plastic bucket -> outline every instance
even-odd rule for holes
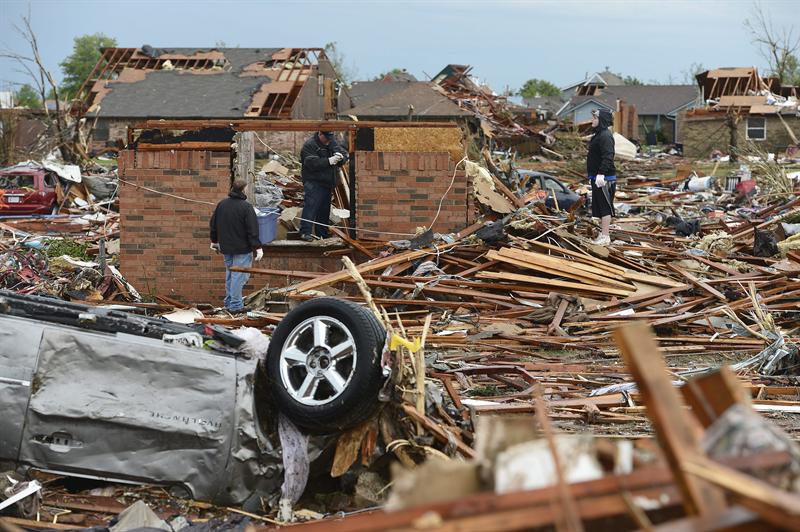
[[[260,208],[257,217],[259,229],[259,239],[262,244],[267,244],[271,242],[275,239],[277,226],[277,221],[279,214],[279,209],[275,208]]]

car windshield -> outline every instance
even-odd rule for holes
[[[0,189],[11,189],[34,188],[34,176],[30,174],[10,174],[6,175],[0,175]]]

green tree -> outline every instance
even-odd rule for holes
[[[561,90],[555,85],[549,81],[537,79],[528,79],[517,94],[523,97],[543,97],[547,96],[552,97],[561,95]]]
[[[789,54],[786,61],[785,77],[784,81],[785,85],[800,86],[800,63],[794,54]]]
[[[381,73],[373,78],[372,81],[377,81],[381,80],[386,76],[392,74],[398,75],[399,74],[405,74],[409,73],[404,69],[400,68],[393,68],[393,69]]]
[[[85,35],[74,38],[73,52],[60,63],[64,77],[60,91],[65,100],[75,97],[78,91],[97,63],[101,56],[101,49],[107,47],[115,47],[117,44],[116,40],[101,33]]]
[[[39,109],[43,106],[38,92],[29,84],[24,84],[16,91],[15,96],[16,106],[34,109]]]
[[[624,85],[631,86],[638,86],[643,85],[643,82],[637,78],[633,76],[628,75],[623,78],[623,81]]]

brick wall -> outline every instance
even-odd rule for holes
[[[120,185],[121,247],[120,255],[121,271],[128,281],[144,295],[164,295],[191,303],[210,303],[221,307],[224,296],[225,269],[222,257],[209,251],[209,220],[216,203],[227,196],[231,179],[230,152],[186,151],[143,151],[123,150],[119,159],[119,174],[124,181]],[[297,246],[264,246],[264,258],[259,266],[267,269],[328,272],[342,269],[340,256],[324,257],[320,248],[310,248],[299,242]],[[288,285],[296,279],[267,276],[253,276],[244,290],[245,295],[268,284],[274,287]],[[142,189],[134,185],[145,187],[205,203],[189,202]]]
[[[121,271],[128,281],[144,295],[164,295],[192,302],[206,302],[220,305],[224,294],[225,269],[221,256],[213,254],[209,249],[209,220],[215,204],[226,196],[230,186],[230,152],[186,151],[143,151],[123,150],[119,159],[119,176],[125,181],[120,184],[121,249],[120,254]],[[194,200],[190,202],[145,190],[134,185],[145,187]]]
[[[417,227],[429,225],[435,216],[440,200],[444,196],[440,213],[432,230],[442,233],[455,232],[472,223],[473,213],[472,195],[463,169],[455,170],[455,164],[447,152],[414,153],[410,152],[368,152],[358,151],[356,155],[356,208],[358,228],[386,232],[382,237],[392,239],[400,239],[404,237],[387,233],[414,233]],[[449,192],[445,195],[455,172],[455,180]],[[363,236],[377,236],[365,232]]]

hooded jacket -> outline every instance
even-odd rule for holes
[[[328,187],[333,188],[336,182],[336,167],[329,164],[329,158],[338,152],[346,157],[338,166],[342,165],[347,159],[347,153],[334,139],[327,145],[322,144],[319,140],[319,135],[316,133],[305,142],[301,151],[300,158],[302,167],[301,172],[302,181],[312,181]]]
[[[218,203],[210,221],[210,239],[212,243],[219,243],[221,253],[228,255],[236,255],[247,254],[261,247],[257,218],[253,206],[248,202],[245,194],[232,190],[227,198]]]
[[[616,169],[614,164],[615,144],[612,131],[608,128],[613,124],[613,117],[610,111],[604,109],[600,109],[598,119],[599,122],[591,139],[588,146],[587,165],[587,174],[592,179],[598,174],[605,175],[607,180],[614,180],[616,177]]]

